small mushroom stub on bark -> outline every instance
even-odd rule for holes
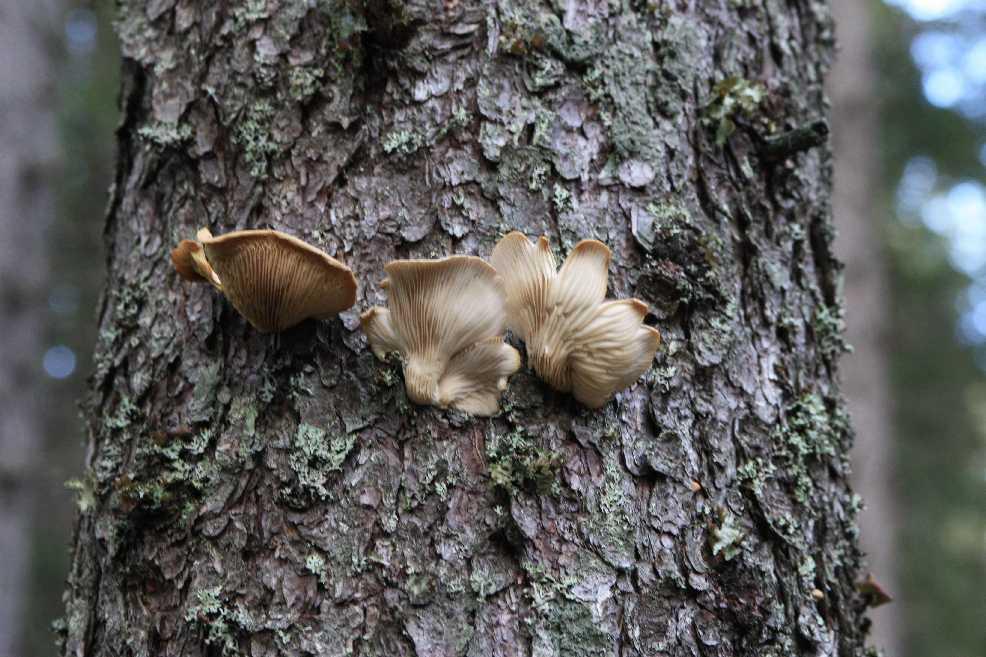
[[[177,272],[183,279],[193,282],[208,282],[221,291],[221,284],[216,274],[206,260],[202,244],[193,240],[182,240],[179,244],[171,253],[172,262]]]
[[[226,295],[232,305],[259,331],[267,333],[285,330],[308,318],[327,319],[355,304],[357,284],[352,271],[342,263],[303,241],[281,232],[272,230],[246,230],[215,237],[205,228],[197,233],[198,241],[183,240],[172,253],[173,262],[180,275],[189,280],[208,280]]]
[[[659,331],[642,323],[648,306],[638,299],[605,300],[611,253],[606,245],[594,240],[583,240],[576,245],[558,272],[546,237],[533,244],[520,232],[511,232],[495,246],[491,261],[503,279],[507,295],[508,326],[525,341],[529,362],[540,377],[557,390],[572,393],[578,401],[591,408],[600,408],[618,391],[634,383],[650,366],[660,342]]]
[[[406,390],[411,401],[420,404],[454,408],[473,415],[490,416],[498,412],[500,395],[506,387],[508,377],[520,368],[519,352],[503,342],[505,315],[504,290],[495,270],[481,259],[470,256],[454,256],[438,260],[403,260],[390,262],[385,268],[388,278],[381,283],[388,296],[388,307],[372,307],[361,316],[362,325],[374,354],[382,360],[388,352],[398,352],[402,355]]]

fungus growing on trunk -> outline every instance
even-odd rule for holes
[[[171,256],[174,267],[180,276],[187,281],[198,282],[208,282],[221,291],[221,284],[217,276],[207,261],[201,243],[193,240],[182,240],[177,247],[172,250]]]
[[[454,256],[439,260],[403,260],[390,262],[385,268],[388,277],[381,283],[388,296],[388,308],[374,307],[362,314],[362,325],[374,354],[381,359],[389,352],[398,352],[402,355],[406,392],[414,403],[454,408],[473,415],[488,416],[497,413],[500,394],[506,388],[507,378],[520,368],[519,352],[503,342],[505,297],[501,281],[492,267],[479,258],[468,256]]]
[[[520,232],[511,232],[498,243],[490,259],[503,280],[507,296],[508,326],[525,341],[530,364],[540,377],[557,390],[572,393],[578,401],[591,408],[600,408],[618,391],[632,384],[647,370],[660,343],[658,330],[642,324],[648,307],[637,299],[605,301],[610,252],[602,242],[587,240],[579,241],[558,272],[546,238],[542,236],[535,246]]]
[[[252,230],[236,231],[215,238],[204,228],[197,233],[197,241],[183,240],[172,253],[172,260],[180,275],[187,280],[207,280],[224,293],[234,307],[258,330],[265,333],[285,330],[308,318],[327,319],[352,306],[356,298],[356,280],[350,269],[322,251],[292,236],[273,230]]]

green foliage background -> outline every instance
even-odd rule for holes
[[[938,192],[961,180],[983,181],[986,167],[978,155],[986,140],[986,126],[955,111],[933,107],[923,97],[921,77],[909,53],[913,38],[923,31],[951,29],[948,24],[922,24],[879,2],[874,2],[873,40],[878,69],[875,97],[880,105],[879,151],[882,176],[880,205],[886,210],[885,232],[890,260],[892,293],[889,350],[892,375],[896,453],[893,458],[900,531],[897,538],[900,591],[893,592],[902,608],[902,642],[909,657],[948,657],[981,655],[986,647],[986,606],[984,561],[984,447],[986,443],[986,376],[976,362],[985,363],[986,346],[963,344],[958,338],[958,300],[971,280],[950,265],[946,241],[925,227],[916,217],[900,216],[895,209],[897,187],[907,162],[917,155],[930,158],[938,169]],[[971,12],[986,34],[986,7]]]
[[[48,379],[40,393],[45,401],[43,456],[36,491],[30,581],[21,654],[42,656],[55,653],[50,624],[63,613],[62,594],[69,565],[71,534],[77,497],[64,483],[81,475],[83,435],[76,403],[84,393],[95,336],[95,317],[105,270],[102,243],[103,218],[112,179],[120,63],[119,48],[111,26],[114,8],[112,0],[71,0],[65,3],[62,21],[54,21],[50,32],[39,26],[38,38],[44,40],[56,65],[56,80],[53,88],[60,156],[56,169],[50,173],[56,195],[57,215],[46,231],[51,292],[71,300],[66,310],[48,310],[46,343],[66,345],[78,356],[75,374],[63,380]],[[81,22],[80,28],[96,27],[94,39],[82,52],[68,47],[64,29],[71,18]]]

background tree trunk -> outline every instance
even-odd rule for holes
[[[867,556],[867,567],[886,590],[897,596],[899,591],[896,574],[897,519],[892,446],[890,384],[888,377],[888,352],[891,342],[887,333],[890,292],[887,281],[883,231],[885,212],[878,211],[874,199],[880,183],[877,161],[878,145],[876,87],[874,80],[870,20],[871,4],[854,0],[834,0],[832,9],[837,22],[838,54],[830,79],[833,121],[834,179],[833,216],[839,234],[835,250],[845,264],[844,294],[847,313],[847,339],[854,351],[843,360],[841,371],[843,388],[858,439],[852,453],[854,487],[866,502],[860,516],[860,543]],[[873,624],[872,643],[891,655],[901,655],[899,604],[889,604],[871,612]]]
[[[57,19],[59,4],[45,0],[33,3],[13,3],[0,9],[0,61],[17,63],[0,66],[0,196],[0,314],[0,476],[0,553],[4,562],[0,570],[0,657],[17,655],[21,648],[29,566],[31,559],[30,541],[34,523],[36,487],[44,436],[41,411],[44,385],[41,364],[47,307],[47,258],[44,237],[54,215],[54,193],[48,182],[55,162],[54,79],[55,59],[48,36]]]
[[[451,655],[861,654],[862,638],[854,517],[859,505],[846,484],[851,434],[833,373],[843,347],[829,215],[830,156],[826,147],[804,149],[825,106],[821,82],[831,54],[832,26],[822,3],[521,3],[249,0],[238,4],[163,0],[122,3],[119,27],[126,61],[117,177],[107,225],[109,273],[89,402],[90,470],[67,597],[65,652],[72,655],[188,654]],[[614,250],[610,294],[646,299],[666,340],[650,373],[599,412],[587,411],[524,371],[513,378],[500,415],[487,421],[407,404],[398,365],[375,362],[358,327],[358,312],[381,301],[382,266],[391,258],[490,253],[497,238],[511,228],[548,235],[561,254],[583,238],[600,238]],[[208,287],[181,283],[172,271],[167,250],[202,224],[217,232],[268,225],[311,240],[354,267],[362,286],[357,307],[333,321],[304,324],[277,337],[259,335]]]

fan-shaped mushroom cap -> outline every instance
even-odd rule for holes
[[[390,262],[385,269],[388,277],[382,284],[388,295],[388,308],[373,307],[362,315],[362,324],[373,352],[380,359],[389,351],[400,351],[404,360],[405,384],[409,398],[416,403],[450,407],[478,415],[490,415],[496,412],[498,399],[508,376],[520,368],[519,353],[501,340],[504,327],[504,291],[495,270],[481,259],[470,256],[453,256],[439,260],[403,260]]]
[[[245,230],[214,237],[205,228],[198,233],[207,259],[222,283],[222,290],[235,308],[260,332],[277,332],[293,326],[308,318],[326,319],[352,306],[356,298],[356,280],[350,269],[322,251],[292,236],[273,230]]]
[[[504,279],[510,327],[524,339],[531,366],[549,385],[563,392],[571,391],[580,402],[592,408],[601,407],[617,391],[631,384],[649,367],[660,341],[659,331],[642,324],[648,306],[637,299],[605,302],[605,297],[611,252],[603,243],[593,240],[585,240],[577,244],[557,273],[547,240],[542,236],[535,246],[520,232],[511,232],[497,244],[490,260]]]
[[[197,232],[197,240],[182,240],[171,254],[173,264],[182,278],[196,282],[207,281],[226,294],[233,306],[260,332],[282,331],[310,317],[325,319],[352,306],[356,297],[356,280],[349,268],[320,250],[292,236],[273,230],[248,230],[234,232],[215,238],[206,227]]]

